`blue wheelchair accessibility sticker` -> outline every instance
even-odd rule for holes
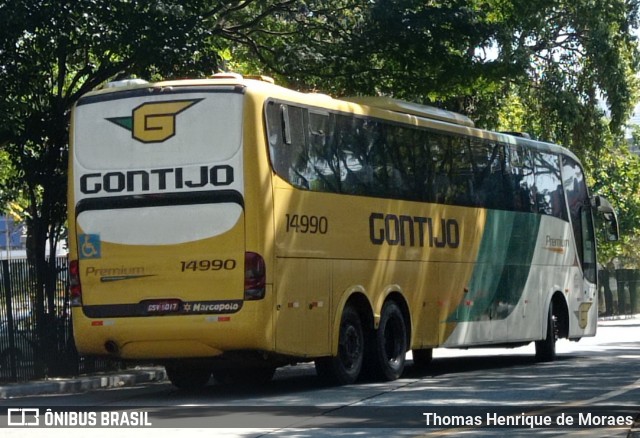
[[[79,234],[80,258],[83,259],[90,259],[101,258],[101,245],[100,236],[97,234]]]

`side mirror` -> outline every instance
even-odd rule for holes
[[[614,213],[604,213],[603,215],[605,223],[605,228],[606,236],[608,241],[615,241],[619,240],[619,231],[617,218]]]
[[[617,217],[614,208],[608,200],[598,195],[591,198],[591,204],[594,209],[604,220],[607,241],[615,241],[619,240],[619,229]]]

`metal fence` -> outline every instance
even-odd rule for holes
[[[617,269],[615,270],[603,270],[599,271],[600,294],[599,299],[599,312],[601,316],[627,315],[640,314],[640,270],[624,269]]]
[[[76,351],[73,339],[68,287],[68,262],[66,257],[56,257],[56,290],[48,302],[43,303],[45,312],[39,316],[35,312],[37,299],[34,268],[24,259],[0,260],[0,382],[17,382],[48,377],[71,376],[92,372],[118,368],[121,364],[112,360],[81,357]]]

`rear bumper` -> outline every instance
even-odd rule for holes
[[[233,350],[259,350],[272,351],[274,347],[270,314],[271,309],[270,300],[246,301],[239,312],[231,314],[213,314],[104,318],[88,318],[80,307],[73,309],[74,334],[77,350],[81,355],[102,356],[106,355],[123,359],[171,359],[205,357],[214,357]]]

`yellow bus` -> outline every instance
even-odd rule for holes
[[[165,365],[171,382],[181,389],[203,386],[212,378],[227,383],[268,382],[278,366],[314,361],[319,375],[338,384],[351,384],[364,374],[391,381],[402,374],[409,349],[416,367],[428,365],[435,347],[516,346],[534,342],[539,360],[554,359],[556,338],[575,340],[595,334],[597,322],[597,272],[593,212],[602,212],[611,240],[618,237],[614,208],[601,197],[589,195],[582,167],[574,154],[560,146],[475,128],[470,118],[438,109],[386,98],[334,99],[326,95],[291,91],[265,79],[223,73],[208,79],[154,83],[126,82],[84,95],[73,110],[69,167],[70,272],[75,342],[81,355],[105,355],[126,360],[152,360]]]

